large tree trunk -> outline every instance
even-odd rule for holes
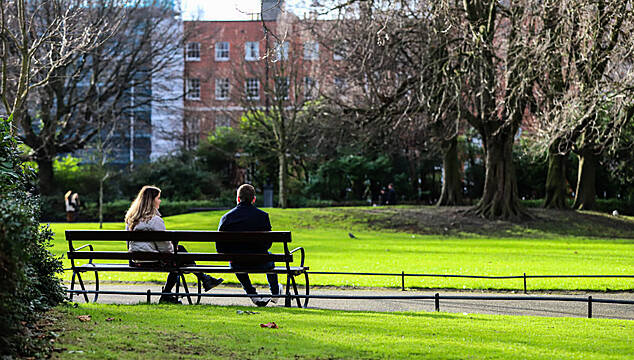
[[[579,159],[578,178],[573,207],[574,209],[583,210],[591,210],[596,208],[596,177],[597,157],[594,153],[592,147],[584,147],[578,154]]]
[[[545,189],[545,201],[543,207],[553,209],[568,209],[567,199],[566,176],[566,156],[558,153],[554,148],[555,145],[552,145],[548,153],[548,170]]]
[[[41,158],[37,157],[36,161],[38,165],[38,177],[40,192],[40,194],[45,195],[49,195],[52,193],[53,189],[54,174],[53,171],[53,160],[46,158]]]
[[[279,182],[279,196],[278,194],[279,199],[278,203],[281,208],[287,208],[286,189],[286,168],[287,166],[285,154],[283,151],[278,154],[279,170],[278,178]]]
[[[487,141],[486,156],[486,166],[484,190],[482,197],[478,204],[473,208],[469,212],[488,219],[513,219],[518,220],[529,216],[519,203],[516,176],[513,165],[512,156],[513,134],[507,134],[494,137]]]
[[[443,141],[442,147],[443,151],[443,180],[441,194],[436,206],[442,206],[463,205],[462,184],[460,176],[460,164],[458,159],[457,140],[457,136],[448,141]]]

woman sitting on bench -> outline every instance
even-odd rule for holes
[[[126,230],[131,231],[165,231],[166,228],[159,212],[161,190],[154,186],[143,186],[127,212],[125,218]],[[174,253],[173,243],[169,241],[153,241],[149,242],[137,241],[128,241],[128,252],[151,252]],[[223,282],[223,278],[215,278],[203,273],[194,273],[202,283],[205,291],[208,291]],[[130,266],[139,267],[174,267],[178,264],[173,264],[166,261],[156,261],[130,260]],[[178,280],[178,272],[170,272],[162,291],[164,293],[171,293],[172,289]],[[181,303],[175,295],[162,295],[159,300],[159,303]],[[182,245],[178,245],[178,252],[186,252],[186,250]],[[184,265],[195,265],[193,264],[181,264]]]

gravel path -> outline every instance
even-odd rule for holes
[[[537,300],[533,301],[524,300],[504,301],[466,300],[441,299],[439,305],[442,312],[515,315],[558,317],[588,317],[588,304],[584,302],[569,302]],[[310,299],[309,308],[360,311],[394,312],[399,311],[434,311],[434,300],[416,299]],[[454,295],[463,296],[496,296],[519,297],[527,295],[519,293],[502,293],[478,291],[419,291],[415,290],[401,291],[397,289],[370,289],[356,290],[332,288],[311,288],[311,295],[362,296],[409,296],[432,295],[438,292],[442,296]],[[634,305],[626,304],[608,304],[592,303],[592,314],[594,318],[610,318],[634,320]],[[587,298],[590,294],[593,298],[610,299],[618,299],[634,301],[634,292],[608,293],[591,292],[557,293],[546,293],[530,292],[527,296],[578,297]],[[138,284],[106,284],[101,284],[101,290],[111,291],[160,292],[160,285],[150,283]],[[98,303],[119,304],[134,304],[146,301],[146,295],[112,295],[100,294]],[[203,297],[201,304],[253,306],[249,298],[215,297]],[[241,288],[229,285],[222,285],[208,292],[211,294],[244,294]],[[267,306],[283,306],[285,301],[281,298],[278,304],[271,303]],[[268,289],[258,287],[258,292],[262,294],[268,293]],[[158,296],[152,296],[151,302],[158,302]],[[83,302],[83,295],[73,300]],[[88,291],[94,289],[92,285],[87,284]]]

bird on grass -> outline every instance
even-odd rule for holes
[[[348,236],[352,239],[357,239],[357,237],[353,234],[350,232],[349,231]]]

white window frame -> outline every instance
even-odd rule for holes
[[[230,116],[223,114],[216,115],[216,116],[214,120],[215,126],[216,129],[220,127],[231,127],[231,124],[232,120]],[[222,118],[222,124],[221,122],[220,118],[221,120]]]
[[[245,93],[247,100],[259,100],[260,98],[260,82],[258,78],[247,78],[245,82]],[[251,96],[250,88],[251,89],[255,88],[254,87],[254,82],[256,86],[255,89],[256,94],[255,96]]]
[[[317,80],[311,77],[307,76],[304,79],[303,83],[304,87],[304,98],[309,100],[314,98],[314,92],[317,88]]]
[[[186,45],[186,56],[185,60],[188,61],[200,61],[200,43],[198,42],[188,42]]]
[[[196,148],[200,141],[200,137],[201,119],[197,118],[185,118],[187,128],[186,139],[186,148],[191,149]]]
[[[245,60],[250,61],[255,61],[259,60],[259,42],[255,41],[256,42],[246,42],[245,45]]]
[[[188,78],[186,82],[186,99],[189,100],[200,100],[201,90],[200,83],[200,79],[196,78]]]
[[[276,99],[277,97],[279,88],[283,81],[285,82],[286,92],[283,98],[284,100],[288,100],[289,99],[290,89],[290,82],[289,77],[285,76],[280,76],[282,77],[276,77],[274,82],[275,84],[275,89]]]
[[[308,41],[303,43],[303,56],[304,60],[319,60],[319,43],[315,41]]]
[[[215,60],[218,61],[229,61],[230,59],[230,43],[226,41],[221,41],[223,42],[216,42],[215,45]],[[226,49],[223,48],[226,43]],[[222,56],[226,53],[226,57]]]
[[[276,51],[276,57],[277,61],[279,61],[284,60],[284,61],[288,60],[289,56],[289,49],[290,45],[288,41],[285,41],[280,44],[279,45]]]
[[[230,83],[229,78],[217,78],[215,81],[215,99],[218,100],[227,100],[229,99],[230,89]]]

